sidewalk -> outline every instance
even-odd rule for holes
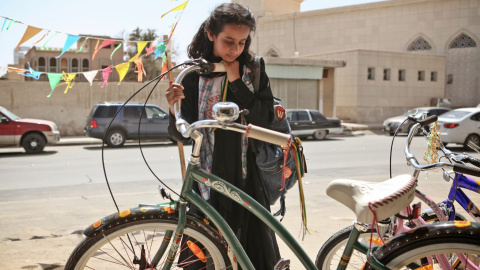
[[[346,123],[342,123],[343,126],[345,126],[345,132],[341,135],[354,136],[365,135],[364,131],[371,130],[377,130],[377,131],[382,129],[382,123],[368,124]],[[61,137],[60,141],[55,144],[60,146],[67,145],[97,145],[102,143],[101,139],[94,138],[83,136],[64,136],[66,137]]]

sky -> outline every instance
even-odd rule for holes
[[[141,29],[155,29],[160,36],[169,32],[169,27],[178,17],[177,13],[171,13],[161,18],[161,15],[183,3],[186,0],[164,0],[142,1],[112,0],[92,0],[72,1],[50,0],[41,1],[35,0],[9,1],[0,0],[0,15],[23,23],[13,24],[7,32],[6,25],[0,33],[0,68],[14,63],[13,54],[15,48],[21,39],[28,25],[63,33],[56,36],[48,43],[47,47],[63,48],[66,38],[66,34],[77,35],[103,35],[127,40],[129,33],[137,27]],[[189,0],[177,26],[172,40],[173,48],[177,53],[176,61],[186,60],[186,48],[201,24],[215,7],[222,3],[231,1],[221,0]],[[375,2],[386,0],[304,0],[301,6],[301,11],[307,11]],[[22,45],[31,47],[42,35],[37,35]],[[0,25],[3,25],[4,19],[0,17]],[[41,41],[38,45],[43,45],[44,41]]]

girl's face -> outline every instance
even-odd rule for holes
[[[250,28],[245,25],[225,24],[222,32],[215,36],[208,32],[207,31],[210,41],[214,42],[213,55],[217,57],[221,57],[224,61],[229,62],[234,62],[237,58],[244,51],[245,44],[250,32]]]

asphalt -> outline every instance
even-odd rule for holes
[[[368,124],[346,123],[341,123],[345,128],[345,132],[339,136],[357,136],[364,135],[369,132],[377,132],[382,130],[382,124]],[[101,139],[94,138],[83,136],[64,136],[66,137],[61,137],[60,141],[54,144],[58,146],[67,145],[93,145],[102,143]]]

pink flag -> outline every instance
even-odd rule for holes
[[[93,60],[100,49],[102,49],[102,48],[112,44],[116,42],[116,40],[103,40],[102,44],[97,48],[96,49],[92,56],[92,60]]]
[[[105,83],[108,87],[108,80],[109,76],[112,71],[111,66],[106,67],[108,68],[102,69],[102,73],[103,83],[101,87],[102,89],[105,85]]]

